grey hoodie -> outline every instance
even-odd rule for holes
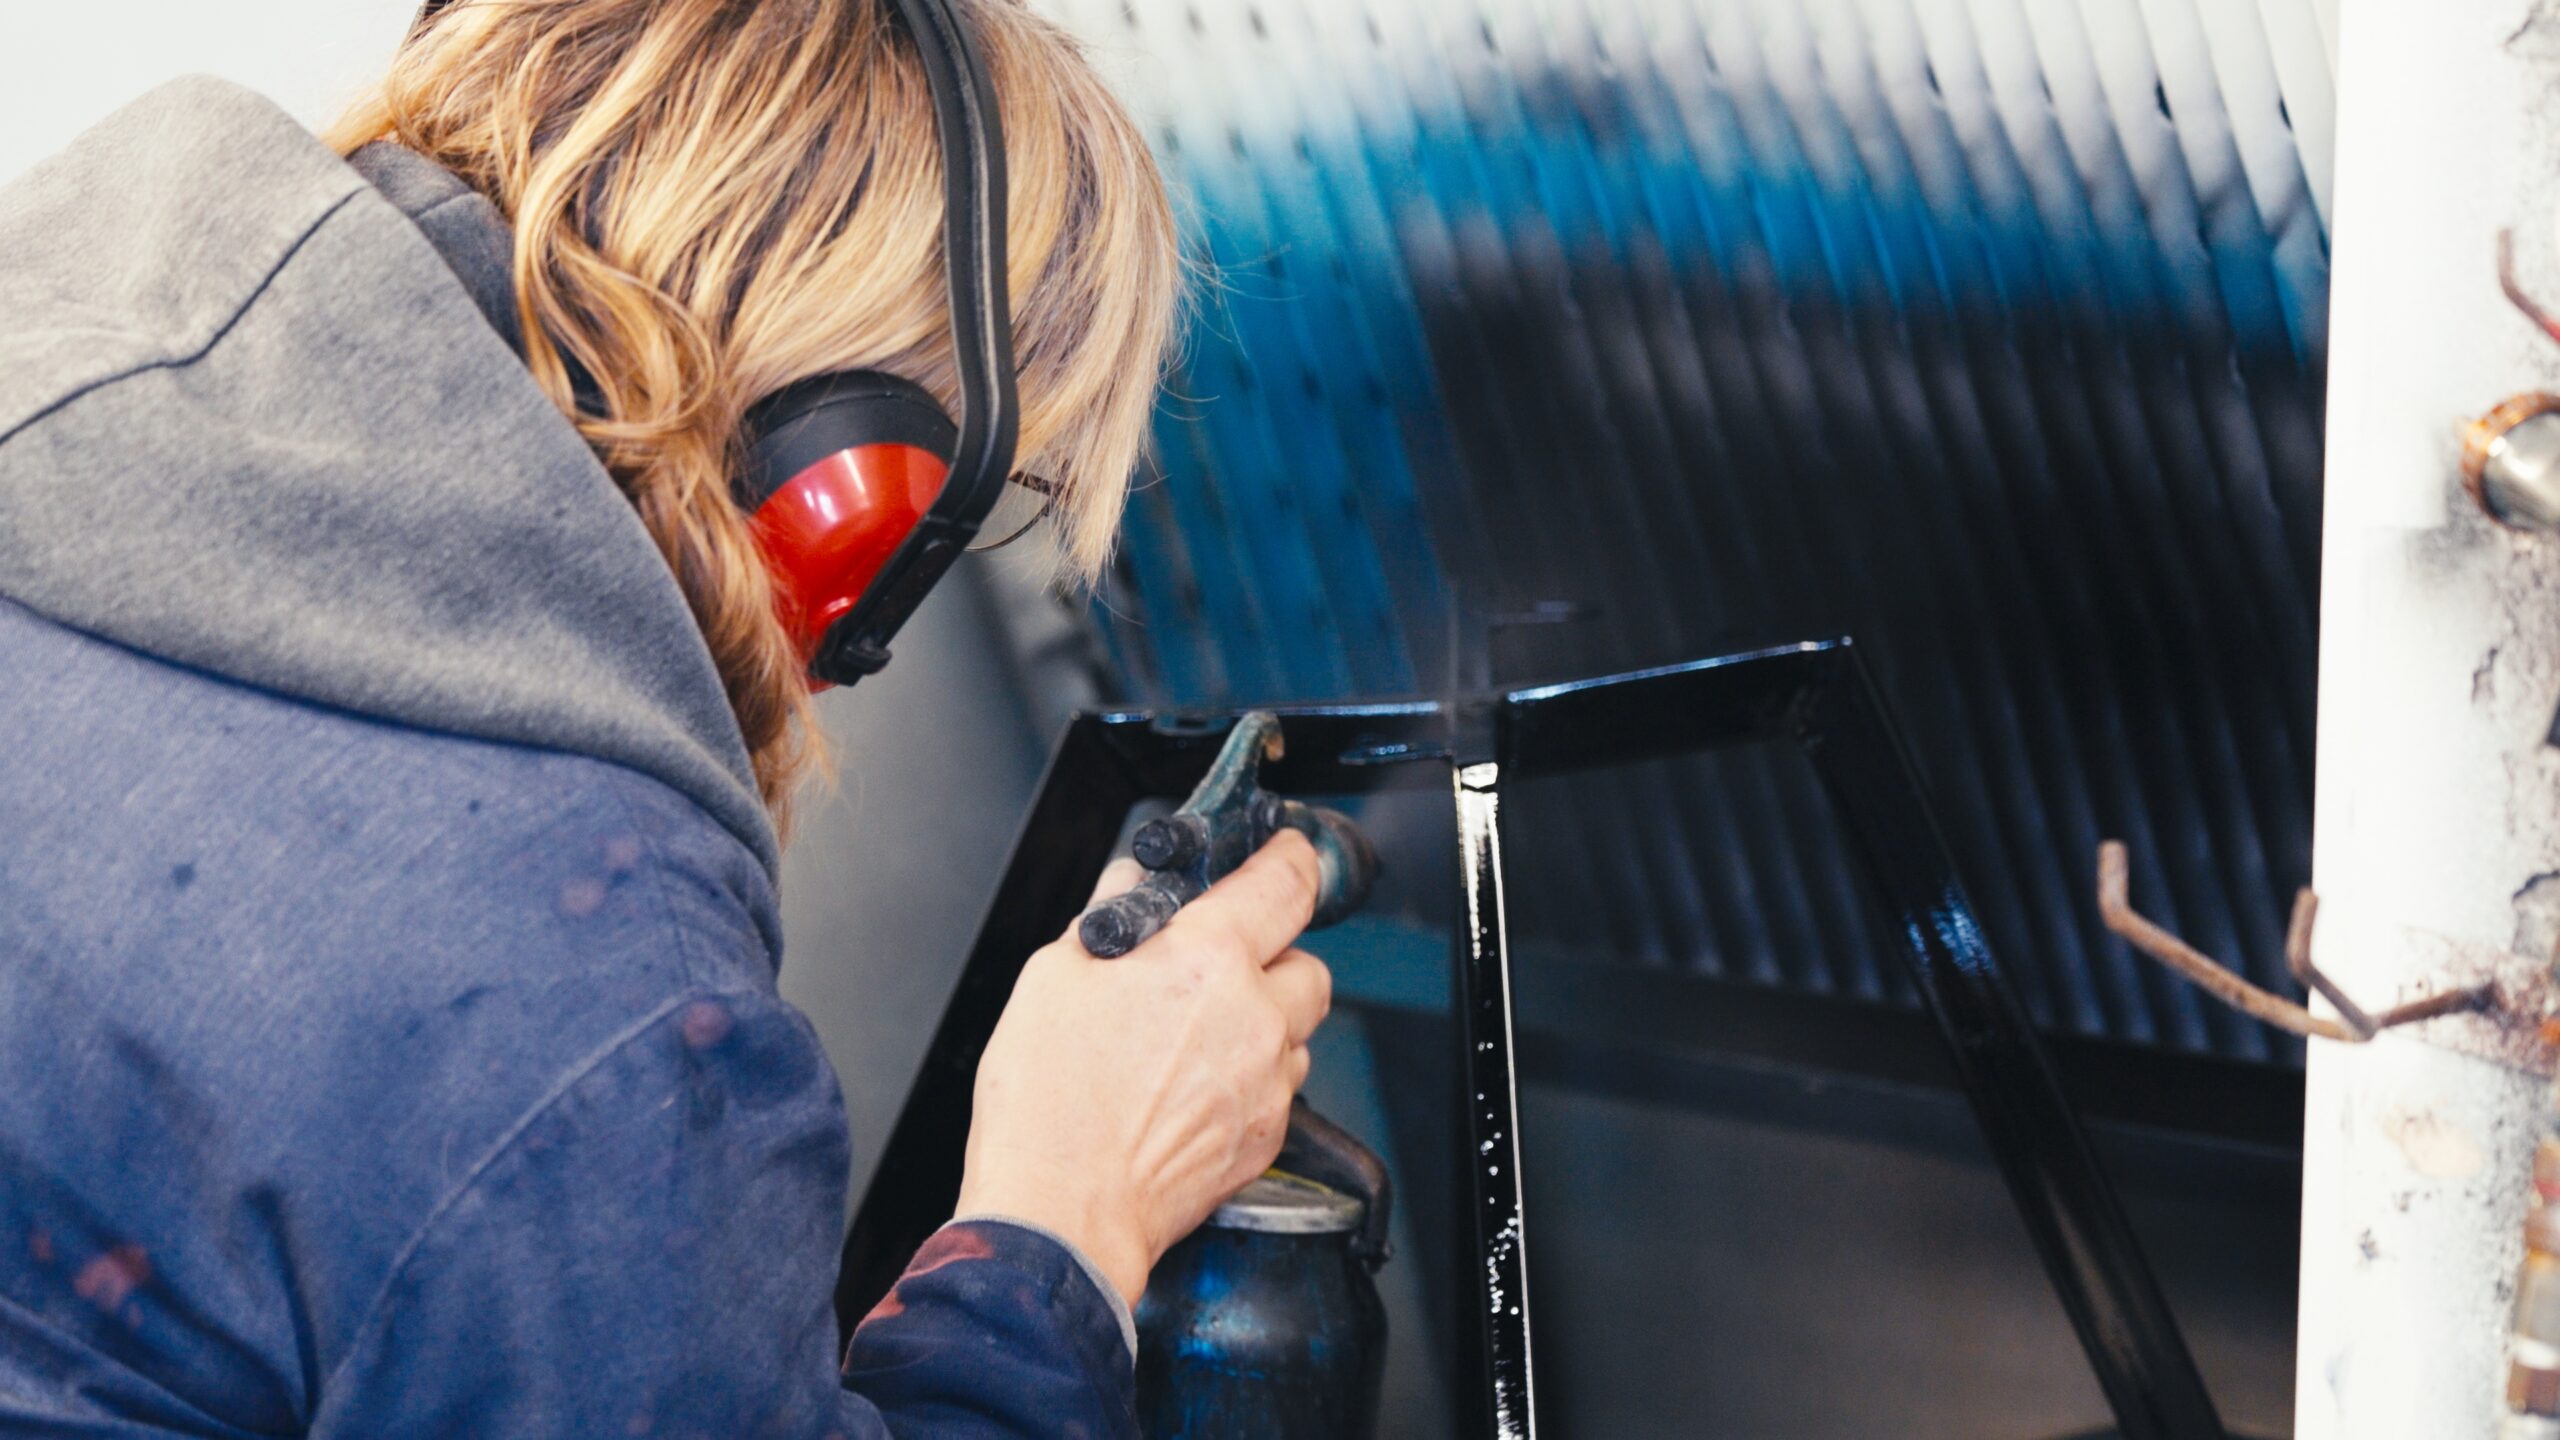
[[[8,188],[0,213],[0,592],[43,616],[128,646],[302,699],[429,728],[597,756],[661,780],[708,811],[772,870],[778,847],[715,667],[665,564],[613,482],[401,211],[285,114],[249,91],[197,78],[157,90]]]

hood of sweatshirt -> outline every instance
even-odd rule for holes
[[[320,704],[408,725],[589,755],[636,769],[686,794],[774,870],[778,844],[717,670],[671,574],[633,510],[576,431],[533,383],[509,344],[510,307],[487,294],[491,254],[502,284],[506,233],[494,210],[421,160],[365,156],[361,174],[262,96],[201,77],[168,84],[119,112],[0,192],[0,594],[58,622],[149,654]]]

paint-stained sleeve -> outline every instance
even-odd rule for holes
[[[311,1435],[319,1440],[600,1436],[767,1436],[806,1440],[939,1440],[943,1437],[1136,1437],[1131,1361],[1114,1311],[1070,1251],[1041,1232],[1000,1222],[955,1223],[931,1239],[881,1310],[861,1326],[841,1372],[832,1301],[849,1147],[834,1076],[805,1021],[769,993],[699,993],[674,1000],[577,1065],[503,1141],[458,1174],[450,1198],[398,1258],[379,1302],[339,1354],[328,1354]]]
[[[845,1385],[892,1418],[892,1434],[1055,1435],[1087,1440],[1136,1435],[1131,1358],[1119,1313],[1072,1251],[1042,1231],[988,1219],[948,1225],[925,1243],[893,1290],[856,1329],[845,1368]],[[1005,1422],[906,1430],[900,1417],[964,1413],[972,1406],[1002,1406]]]

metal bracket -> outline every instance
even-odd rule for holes
[[[2496,239],[2497,272],[2501,290],[2510,303],[2554,341],[2560,344],[2560,319],[2556,319],[2525,290],[2515,272],[2513,232],[2511,228],[2501,228]]]
[[[1809,756],[1841,822],[1851,856],[1871,884],[2021,1218],[2127,1440],[2216,1440],[2224,1433],[2202,1379],[2021,999],[1982,934],[1915,766],[1852,644],[1836,638],[1734,654],[1628,674],[1433,702],[1281,710],[1292,741],[1265,780],[1276,792],[1334,794],[1437,782],[1454,786],[1464,916],[1452,949],[1466,1114],[1451,1117],[1450,1135],[1471,1210],[1460,1238],[1473,1262],[1452,1275],[1462,1317],[1459,1433],[1497,1440],[1535,1440],[1536,1418],[1501,852],[1500,790],[1516,782],[1746,744],[1793,741]],[[1179,797],[1204,775],[1235,712],[1187,717],[1129,713],[1082,715],[1063,737],[970,957],[848,1234],[836,1302],[847,1333],[888,1289],[919,1242],[950,1216],[963,1156],[974,1069],[1026,955],[1064,929],[1090,892],[1130,806],[1144,796]]]
[[[2449,980],[2444,987],[2372,1013],[2358,1004],[2313,961],[2312,940],[2319,909],[2318,896],[2307,886],[2297,894],[2285,946],[2293,977],[2336,1009],[2334,1018],[2266,990],[2133,909],[2128,900],[2128,855],[2122,842],[2110,840],[2098,847],[2098,903],[2107,928],[2234,1009],[2292,1034],[2350,1044],[2369,1043],[2385,1030],[2418,1025],[2413,1038],[2546,1076],[2556,1068],[2553,1038],[2545,1032],[2555,999],[2551,965],[2512,952],[2400,926],[2404,944],[2434,961],[2419,968]]]

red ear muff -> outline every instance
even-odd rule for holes
[[[951,371],[963,423],[958,426],[918,387],[877,373],[825,376],[798,384],[757,405],[746,419],[751,461],[739,478],[737,497],[786,588],[785,618],[805,647],[816,631],[809,671],[815,683],[849,684],[886,666],[892,639],[975,536],[1012,469],[1019,427],[1006,262],[1007,186],[1002,130],[993,83],[974,39],[951,0],[895,0],[893,9],[925,70],[943,162],[943,253],[950,323]],[[917,463],[861,454],[873,445],[923,450],[948,469],[927,485]],[[769,522],[761,511],[823,461],[826,469]]]
[[[822,376],[787,388],[755,406],[746,420],[747,465],[733,486],[733,499],[751,515],[751,527],[774,580],[779,618],[797,643],[803,662],[813,664],[830,629],[852,611],[943,490],[957,430],[928,392],[904,380],[874,371]]]
[[[943,458],[911,445],[880,443],[839,451],[809,466],[773,494],[753,515],[751,527],[774,580],[778,615],[796,642],[804,665],[812,664],[830,627],[851,610],[942,489],[949,468]],[[813,689],[825,684],[812,676]]]

